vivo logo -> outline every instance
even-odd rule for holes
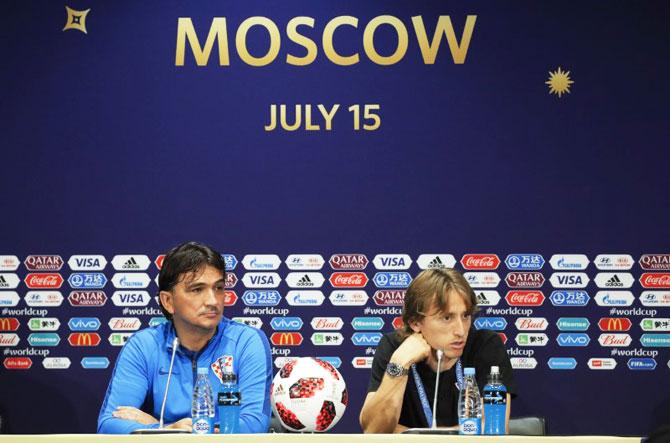
[[[242,296],[242,300],[246,306],[276,306],[281,300],[281,294],[277,291],[268,291],[246,290]]]
[[[548,360],[548,365],[550,369],[555,370],[571,370],[575,369],[577,365],[577,361],[573,358],[553,357]]]
[[[303,320],[299,317],[273,317],[270,323],[273,330],[282,331],[289,331],[300,330],[303,325]]]
[[[562,333],[557,336],[557,341],[559,346],[566,347],[584,347],[588,345],[590,341],[590,337],[585,333]]]
[[[277,273],[271,272],[273,273],[245,273],[242,280],[245,286],[249,288],[275,288],[281,283],[281,279]]]
[[[382,333],[378,332],[357,332],[352,335],[351,340],[354,345],[359,346],[377,346],[382,337]]]
[[[504,330],[507,326],[507,321],[502,317],[480,317],[474,320],[474,325],[477,330],[484,329],[499,331]]]
[[[410,256],[406,254],[377,254],[373,260],[374,267],[381,270],[405,270],[409,268],[412,263]]]
[[[70,330],[75,331],[95,331],[99,329],[101,325],[100,319],[93,317],[72,317],[68,322],[68,326]]]
[[[577,307],[586,306],[590,300],[590,297],[586,291],[552,291],[549,299],[553,306],[560,306]]]
[[[104,256],[100,255],[72,255],[68,261],[68,265],[72,270],[77,271],[99,271],[103,270],[107,266],[107,262]]]

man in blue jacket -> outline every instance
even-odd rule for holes
[[[128,433],[140,428],[157,428],[166,386],[175,336],[179,339],[164,415],[165,427],[191,430],[191,405],[193,385],[198,367],[210,367],[209,379],[215,393],[220,386],[223,366],[231,365],[237,377],[242,398],[239,427],[241,433],[267,432],[271,412],[269,398],[272,370],[270,350],[267,338],[261,331],[232,321],[223,317],[225,286],[225,264],[220,254],[206,245],[190,242],[177,246],[166,255],[159,276],[159,296],[161,308],[169,321],[158,326],[139,331],[130,338],[119,354],[98,419],[98,433]]]

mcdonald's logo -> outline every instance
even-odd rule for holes
[[[2,317],[4,318],[0,318],[0,331],[15,331],[19,328],[20,324],[20,323],[17,318],[9,317]]]
[[[273,345],[278,346],[298,346],[302,343],[303,339],[302,334],[295,332],[276,332],[271,335],[270,341]]]
[[[599,320],[598,325],[601,331],[627,331],[631,329],[632,323],[628,318],[622,317],[624,318],[602,318]]]
[[[82,346],[98,346],[101,340],[100,334],[96,333],[78,333],[71,333],[68,338],[68,342],[69,342],[71,346],[79,347]]]

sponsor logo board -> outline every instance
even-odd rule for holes
[[[24,261],[24,264],[27,270],[34,271],[58,271],[62,268],[64,263],[62,258],[58,255],[28,255]]]
[[[78,307],[100,307],[105,305],[107,301],[107,297],[104,291],[71,291],[68,297],[68,301],[71,306]]]
[[[242,278],[243,284],[248,288],[274,288],[278,287],[281,281],[279,274],[272,272],[246,272]],[[229,273],[226,275],[234,275]]]
[[[144,255],[115,255],[112,259],[111,263],[114,269],[120,271],[143,271],[148,269],[151,263],[151,261],[148,256]]]
[[[72,255],[68,261],[68,265],[71,270],[76,271],[100,271],[104,269],[107,265],[107,261],[103,255]]]
[[[56,307],[62,304],[64,299],[60,291],[28,291],[24,298],[25,302],[28,306],[35,307],[41,306],[44,307]]]
[[[325,262],[324,258],[318,254],[291,254],[286,258],[285,263],[289,270],[321,270]]]
[[[505,260],[505,264],[509,270],[539,270],[545,265],[545,261],[542,255],[533,253],[519,253],[515,254],[509,254]]]
[[[243,256],[242,263],[245,269],[250,270],[277,270],[281,264],[281,260],[278,255],[268,254],[251,254]]]
[[[367,304],[369,297],[364,290],[333,290],[329,296],[329,300],[333,306],[362,306]]]
[[[550,276],[550,281],[553,287],[558,288],[583,288],[587,286],[589,282],[589,278],[586,273],[574,272],[555,272]]]
[[[409,255],[405,254],[377,254],[373,260],[373,264],[376,269],[383,270],[404,270],[409,269],[412,263],[412,260]]]
[[[33,289],[57,289],[61,287],[64,281],[62,276],[58,273],[28,273],[24,279],[24,281],[27,287]]]
[[[286,298],[287,303],[292,306],[319,306],[323,304],[325,297],[322,291],[318,290],[292,290],[287,293]]]
[[[421,254],[417,259],[417,264],[420,269],[432,269],[451,268],[455,267],[456,261],[455,257],[451,254]]]
[[[330,257],[329,262],[332,269],[337,270],[364,270],[367,266],[369,262],[367,258],[364,254],[335,254]]]
[[[630,270],[635,262],[631,255],[621,254],[599,254],[594,260],[594,264],[598,270]]]
[[[462,275],[468,282],[472,288],[494,288],[498,286],[500,282],[500,278],[497,273],[493,272],[466,272]]]
[[[570,270],[574,271],[579,270],[585,270],[590,262],[587,256],[582,254],[556,254],[551,257],[549,262],[553,270]]]

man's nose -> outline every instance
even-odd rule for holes
[[[455,322],[454,333],[457,336],[464,336],[465,332],[465,323],[463,319],[464,318],[458,317]]]

